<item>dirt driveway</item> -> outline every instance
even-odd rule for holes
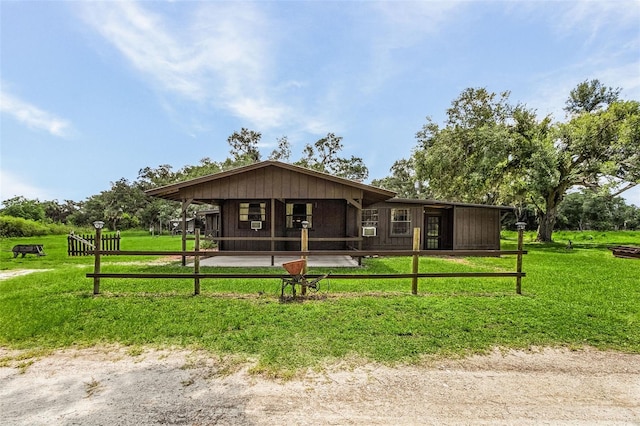
[[[640,356],[587,349],[576,351],[557,349],[500,352],[459,360],[428,361],[424,365],[393,368],[372,364],[334,365],[321,372],[310,372],[303,377],[283,382],[249,375],[246,366],[232,369],[200,352],[147,350],[139,354],[129,355],[126,349],[118,347],[63,351],[37,360],[27,367],[14,360],[0,370],[0,423],[11,425],[146,425],[169,424],[207,425],[212,424],[254,425],[295,424],[299,425],[402,424],[640,424]],[[0,358],[15,357],[16,352],[0,349]]]

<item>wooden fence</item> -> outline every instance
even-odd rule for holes
[[[518,230],[518,250],[418,250],[420,231],[417,227],[414,231],[414,250],[369,251],[351,250],[307,251],[305,243],[305,230],[302,231],[302,251],[263,251],[203,252],[199,250],[199,233],[196,229],[196,242],[194,251],[113,251],[96,248],[94,272],[86,274],[87,278],[94,278],[94,294],[100,294],[100,278],[176,279],[194,279],[194,295],[200,294],[200,279],[226,279],[235,278],[258,279],[278,279],[283,280],[292,277],[287,274],[216,273],[200,273],[200,257],[225,256],[298,256],[304,257],[313,256],[337,256],[344,255],[354,257],[379,256],[412,256],[412,271],[407,273],[381,274],[330,274],[330,279],[394,279],[411,278],[411,291],[414,295],[418,293],[418,278],[474,277],[478,278],[511,277],[516,279],[516,293],[521,295],[521,279],[527,275],[522,270],[522,256],[528,252],[523,249],[523,229]],[[100,261],[100,255],[161,256],[173,256],[194,257],[193,273],[105,273],[101,272]],[[419,257],[438,256],[455,256],[462,257],[495,256],[512,255],[517,256],[515,272],[419,272]],[[305,274],[304,277],[311,279],[321,277],[317,274]]]
[[[68,235],[68,256],[86,256],[95,254],[95,235],[90,234],[88,235],[72,233]],[[120,251],[120,233],[116,232],[115,234],[107,234],[101,235],[101,247],[103,250],[114,251]]]

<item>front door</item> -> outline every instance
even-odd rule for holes
[[[426,230],[425,249],[428,250],[437,250],[442,248],[442,217],[439,215],[427,215],[425,219]]]

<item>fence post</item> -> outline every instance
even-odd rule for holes
[[[301,252],[308,252],[308,224],[307,220],[302,222],[301,237]],[[300,258],[305,259],[305,263],[304,268],[301,275],[306,275],[307,271],[307,263],[306,265],[307,256],[304,255]],[[306,286],[301,286],[301,295],[306,295]]]
[[[101,264],[100,254],[101,246],[101,237],[102,227],[104,226],[104,222],[100,221],[94,221],[93,224],[96,230],[94,248],[94,275],[95,273],[94,279],[93,294],[96,295],[100,293],[100,277],[97,275],[100,274]]]
[[[523,257],[522,253],[523,249],[523,234],[526,226],[526,222],[517,222],[516,224],[518,232],[518,245],[517,264],[516,268],[517,272],[516,283],[516,293],[520,295],[521,294],[521,283],[522,263]]]
[[[195,233],[195,246],[194,251],[196,252],[194,260],[194,273],[196,276],[194,280],[194,295],[200,295],[200,279],[197,275],[199,274],[200,270],[200,258],[199,254],[200,246],[200,229],[196,227],[194,231]]]
[[[417,277],[419,266],[419,254],[417,253],[420,249],[420,234],[421,228],[414,228],[413,237],[413,250],[414,252],[412,260],[412,272],[414,275],[412,278],[412,294],[417,296],[418,286],[418,277]]]

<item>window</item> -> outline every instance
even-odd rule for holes
[[[363,209],[362,212],[362,226],[365,227],[378,227],[378,209]]]
[[[297,229],[302,228],[302,222],[307,220],[308,224],[308,228],[312,228],[312,203],[286,203],[286,224],[287,228],[292,228]]]
[[[239,212],[239,218],[240,222],[261,221],[266,221],[266,203],[251,203],[246,202],[240,203]]]
[[[409,236],[412,234],[411,227],[411,217],[409,209],[391,209],[391,235],[396,236]]]

